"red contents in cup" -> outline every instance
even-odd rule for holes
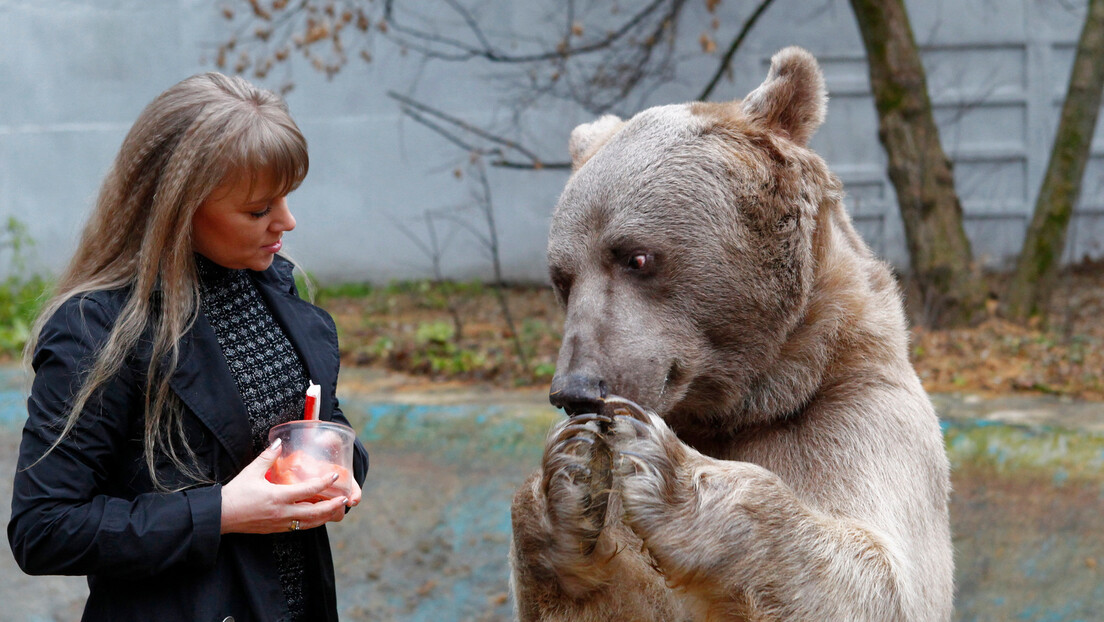
[[[277,457],[272,466],[266,474],[266,479],[272,483],[281,484],[292,484],[299,483],[338,472],[338,478],[332,486],[318,495],[318,499],[329,499],[339,496],[346,496],[351,489],[351,474],[347,468],[318,458],[303,450],[299,450]]]

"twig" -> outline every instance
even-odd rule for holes
[[[516,142],[495,134],[401,94],[392,91],[387,94],[399,102],[404,113],[413,120],[425,126],[467,152],[488,156],[496,156],[491,165],[507,168],[536,170],[551,169],[569,169],[572,165],[568,162],[543,162],[537,154]],[[494,144],[500,145],[507,150],[481,147],[462,138],[428,117],[432,117],[458,129]],[[506,150],[515,151],[528,158],[530,162],[522,162],[508,159]]]
[[[391,216],[392,222],[400,232],[410,240],[425,254],[429,256],[431,263],[434,283],[439,286],[443,286],[446,280],[441,266],[441,260],[444,250],[444,245],[440,242],[434,223],[434,215],[431,209],[423,211],[423,217],[430,240],[427,244],[404,224],[395,217]],[[454,341],[458,343],[462,340],[464,326],[459,309],[454,300],[454,296],[442,287],[446,309],[452,319],[454,327]]]
[[[758,6],[744,23],[740,31],[727,50],[713,76],[697,99],[703,101],[707,100],[722,77],[728,70],[733,57],[754,25],[774,0],[762,0]]]
[[[492,264],[495,277],[495,281],[492,287],[495,293],[508,328],[519,360],[524,371],[529,372],[529,361],[521,343],[520,336],[510,310],[505,294],[505,284],[502,272],[499,254],[499,246],[490,185],[486,174],[486,170],[481,160],[476,160],[474,164],[482,191],[480,201],[482,210],[487,223],[490,239],[489,249],[492,256]]]
[[[489,44],[482,30],[466,10],[457,10],[474,36],[482,43],[484,47],[476,47],[456,39],[417,29],[398,23],[394,13],[395,0],[387,0],[384,5],[383,17],[393,30],[425,43],[416,43],[396,37],[391,37],[401,44],[407,45],[430,57],[454,61],[461,61],[476,58],[498,63],[521,64],[551,60],[566,57],[584,55],[603,50],[610,47],[624,37],[651,15],[666,4],[670,5],[661,22],[671,19],[677,14],[685,0],[654,0],[624,23],[621,27],[609,33],[604,37],[591,43],[574,47],[563,45],[553,50],[530,54],[512,55],[501,52]],[[457,50],[451,54],[428,47],[435,43]]]

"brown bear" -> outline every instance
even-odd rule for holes
[[[550,431],[541,468],[516,493],[512,509],[511,585],[519,620],[683,620],[934,621],[951,619],[953,597],[953,562],[948,515],[949,469],[938,419],[908,358],[906,321],[896,280],[857,235],[843,206],[841,182],[806,144],[825,116],[826,88],[816,60],[805,50],[790,47],[775,55],[765,82],[741,101],[660,106],[623,121],[611,115],[574,129],[569,146],[575,167],[552,218],[548,255],[551,279],[567,317],[550,399],[572,415]]]

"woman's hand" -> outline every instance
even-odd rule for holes
[[[341,497],[317,502],[311,500],[331,486],[338,477],[337,473],[328,474],[303,483],[291,484],[274,484],[266,480],[265,475],[280,452],[281,443],[278,439],[222,488],[221,533],[245,533],[264,534],[293,530],[296,526],[300,529],[309,529],[333,521],[340,521],[345,516],[345,505],[353,506],[359,501],[361,493],[358,486],[348,498]]]

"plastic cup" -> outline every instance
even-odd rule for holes
[[[338,478],[333,485],[318,495],[317,500],[349,496],[352,491],[352,467],[355,433],[351,427],[334,422],[314,420],[297,420],[274,426],[269,433],[270,444],[279,438],[282,442],[280,453],[265,476],[269,481],[279,484],[294,484],[337,473]]]

